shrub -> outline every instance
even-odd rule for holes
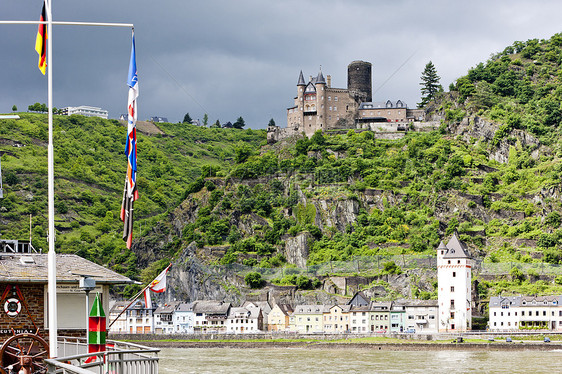
[[[265,281],[262,278],[261,274],[257,272],[251,272],[247,274],[246,275],[244,279],[246,284],[251,288],[255,289],[260,288],[264,285]]]

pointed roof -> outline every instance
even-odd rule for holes
[[[448,250],[448,249],[443,242],[442,240],[439,245],[438,250]]]
[[[448,252],[442,257],[447,259],[456,258],[471,258],[471,257],[468,251],[468,248],[465,243],[459,240],[456,231],[447,244]]]
[[[317,77],[316,76],[316,80],[315,84],[326,84],[326,82],[321,70],[320,70]]]
[[[306,85],[303,74],[302,69],[300,72],[298,81],[297,86],[302,86]]]

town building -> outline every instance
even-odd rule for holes
[[[322,305],[298,305],[290,317],[290,331],[301,333],[319,333],[323,332],[323,315],[326,307]]]
[[[194,320],[193,303],[189,303],[181,302],[175,310],[173,318],[174,332],[177,333],[189,334],[194,332]]]
[[[229,303],[218,301],[195,301],[193,306],[194,320],[194,332],[199,333],[213,333],[226,332],[226,323],[231,306],[231,304]]]
[[[175,301],[166,303],[162,306],[157,307],[154,313],[154,332],[157,334],[170,334],[175,332],[174,325],[174,315],[177,307],[179,306],[180,302]]]
[[[437,300],[397,300],[395,303],[396,307],[402,306],[404,311],[403,317],[404,319],[404,325],[403,332],[429,333],[435,333],[439,331],[438,321],[438,317],[440,314],[440,307]]]
[[[357,319],[358,323],[356,324],[358,333],[371,332],[384,333],[388,333],[390,330],[390,313],[392,302],[371,302],[369,307],[368,318],[368,323],[369,324],[365,325],[364,318],[365,316],[363,311],[361,312],[361,316],[357,315]],[[361,322],[359,325],[359,320]]]
[[[445,246],[442,241],[437,249],[438,293],[439,317],[439,332],[460,332],[471,330],[472,322],[472,317],[471,292],[472,288],[471,279],[471,259],[466,244],[459,240],[455,232],[449,241]]]
[[[552,331],[562,331],[562,295],[557,296],[513,296],[509,297],[499,296],[490,298],[489,307],[489,330],[494,331],[547,330]]]
[[[137,299],[128,307],[125,313],[127,322],[128,333],[144,334],[151,333],[155,333],[154,326],[154,313],[157,307],[154,304],[147,307],[144,300]]]
[[[149,122],[156,123],[165,123],[169,122],[167,118],[166,117],[154,116],[152,117],[150,117]],[[123,118],[126,120],[127,120],[127,118]]]
[[[269,302],[267,301],[246,301],[240,306],[242,307],[250,310],[251,309],[257,309],[261,310],[263,317],[263,331],[268,330],[268,317],[272,310],[272,308]]]
[[[391,307],[390,314],[390,333],[400,333],[404,332],[405,320],[406,322],[405,304],[397,302],[393,302]]]
[[[345,333],[350,332],[350,313],[351,305],[332,305],[334,306],[324,308],[323,319],[323,332],[328,333]]]
[[[238,307],[236,308],[230,308],[226,324],[226,332],[236,334],[264,332],[263,316],[261,308],[248,308]]]
[[[290,324],[290,316],[294,311],[290,304],[275,304],[272,309],[268,316],[267,321],[267,331],[288,331]]]
[[[74,114],[79,115],[90,117],[97,117],[105,119],[108,119],[108,111],[98,107],[86,106],[80,106],[76,107],[67,107],[62,109],[62,114],[70,116]]]
[[[114,333],[124,334],[129,332],[127,324],[127,318],[124,309],[131,303],[128,301],[115,301],[111,307],[108,314],[109,320],[111,322],[111,326],[109,328],[109,332]]]

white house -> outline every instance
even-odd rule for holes
[[[267,301],[246,301],[240,306],[242,307],[250,310],[251,309],[260,309],[262,313],[263,317],[263,329],[264,331],[268,330],[268,317],[272,310],[272,308],[269,302]]]
[[[227,333],[239,334],[248,333],[258,333],[263,331],[263,315],[260,308],[250,308],[250,309],[239,307],[237,308],[231,308],[226,323],[226,329]]]
[[[69,116],[74,114],[81,115],[89,117],[99,117],[104,119],[108,119],[108,111],[98,107],[84,106],[80,106],[76,107],[67,107],[62,109],[62,113]]]
[[[185,333],[189,334],[194,332],[194,322],[193,303],[180,303],[177,307],[174,313],[173,319],[174,333]]]
[[[415,330],[416,333],[435,333],[439,331],[438,321],[438,317],[440,313],[440,307],[436,300],[400,300],[395,302],[397,306],[401,304],[404,308],[404,332]]]
[[[438,287],[439,325],[439,332],[459,332],[471,330],[472,318],[471,293],[471,259],[466,245],[458,239],[455,232],[445,247],[442,241],[437,249]]]
[[[129,333],[154,333],[154,312],[156,307],[150,305],[147,309],[145,306],[144,300],[138,298],[126,311],[127,328]]]
[[[169,334],[174,332],[174,324],[173,319],[175,311],[180,302],[173,302],[167,303],[162,306],[159,306],[154,312],[154,332],[157,334]]]
[[[562,296],[518,296],[506,297],[498,296],[490,298],[489,309],[489,330],[495,331],[541,330],[562,331]]]
[[[226,322],[231,305],[232,304],[218,301],[195,301],[193,306],[194,320],[194,332],[206,333],[217,332],[226,332]]]

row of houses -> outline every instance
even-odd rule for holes
[[[390,302],[375,302],[370,300],[359,291],[346,305],[298,305],[294,308],[287,304],[271,304],[267,302],[247,301],[237,308],[226,302],[217,301],[173,302],[157,307],[146,308],[142,299],[137,301],[118,317],[127,305],[122,302],[117,302],[110,311],[110,320],[117,319],[111,327],[109,332],[120,333],[154,333],[158,334],[223,333],[243,334],[270,331],[308,333],[379,333],[402,332],[438,332],[438,306],[436,300],[399,300]]]

